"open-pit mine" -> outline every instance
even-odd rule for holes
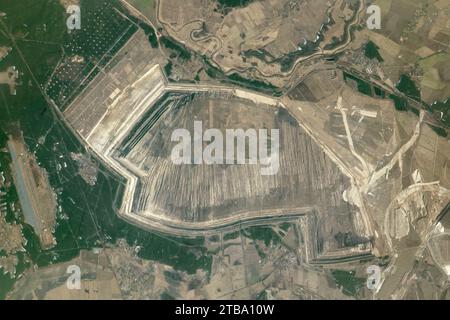
[[[144,48],[138,46],[139,31],[107,67],[108,72],[100,74],[63,113],[71,127],[100,159],[123,178],[126,185],[118,213],[123,218],[144,228],[187,237],[250,226],[293,220],[308,216],[310,235],[321,251],[336,250],[341,247],[336,239],[336,234],[352,234],[357,241],[353,244],[363,251],[371,248],[359,207],[345,201],[346,190],[351,188],[351,180],[297,121],[279,99],[233,87],[172,83],[168,82],[157,60],[135,63]],[[263,163],[227,164],[175,164],[170,157],[176,143],[170,138],[175,129],[185,129],[193,135],[195,122],[201,122],[204,130],[213,128],[224,134],[227,129],[240,128],[244,130],[277,129],[279,133],[279,168],[271,175],[261,175]],[[245,148],[247,159],[249,146]]]

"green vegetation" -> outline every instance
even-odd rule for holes
[[[223,7],[244,7],[253,1],[254,0],[218,0],[219,4]]]
[[[164,270],[164,276],[165,278],[169,283],[178,282],[182,280],[180,273],[166,270],[165,272]]]
[[[243,230],[243,232],[245,236],[254,240],[259,240],[263,241],[266,246],[268,246],[272,244],[277,244],[281,243],[281,240],[277,233],[269,226],[260,226],[256,227],[251,227]]]
[[[128,14],[128,18],[138,25],[144,32],[148,38],[152,48],[158,48],[159,46],[158,40],[157,38],[156,31],[149,25],[140,20],[133,16],[129,15]]]
[[[283,72],[288,72],[293,66],[297,58],[295,55],[285,55],[287,56],[283,56],[279,61],[280,67],[280,71]]]
[[[266,253],[265,255],[264,251],[257,242],[254,242],[255,249],[257,250],[258,256],[262,259],[264,259],[266,257]]]
[[[256,88],[266,90],[275,90],[278,88],[270,84],[262,81],[250,79],[247,79],[236,73],[234,73],[227,77],[229,79],[235,82],[240,83],[245,83],[249,86],[253,88]]]
[[[420,101],[421,97],[420,91],[417,87],[415,83],[410,77],[406,75],[402,75],[399,82],[396,86],[396,88],[407,96],[414,100],[419,101]]]
[[[365,45],[364,50],[364,52],[367,58],[368,57],[370,59],[376,59],[380,62],[382,62],[384,61],[382,57],[379,52],[379,48],[376,44],[371,41],[370,41]]]
[[[249,49],[251,50],[244,51],[243,54],[246,57],[255,57],[261,60],[267,61],[266,60],[266,55],[267,53],[262,50],[261,50]]]
[[[372,97],[372,88],[371,84],[349,73],[345,72],[343,73],[344,81],[346,81],[347,83],[348,79],[355,81],[357,84],[357,88],[359,92],[365,95]]]
[[[284,231],[288,231],[289,229],[292,225],[292,224],[288,222],[285,222],[279,225],[279,227]]]
[[[207,67],[206,67],[205,71],[208,76],[214,79],[220,78],[224,78],[226,77],[222,71],[214,66],[208,61],[206,57],[203,57],[203,61]]]
[[[332,275],[334,278],[337,286],[342,288],[344,294],[351,296],[355,296],[362,287],[364,286],[365,280],[364,278],[357,278],[354,271],[337,270],[333,270]]]
[[[376,86],[372,87],[374,88],[374,92],[377,97],[384,98],[386,97],[386,92],[380,88]]]
[[[152,47],[154,48],[158,48],[159,46],[159,44],[157,38],[156,33],[152,32],[154,33],[152,33],[148,35],[149,39],[150,42]]]
[[[48,57],[54,57],[55,53],[61,50],[61,45],[65,52],[85,58],[82,64],[77,66],[70,64],[65,72],[61,68],[50,85],[47,93],[59,106],[66,106],[100,71],[111,59],[114,55],[130,38],[138,28],[132,21],[126,17],[126,9],[120,4],[118,0],[104,1],[80,0],[80,4],[82,8],[81,29],[74,32],[68,33],[65,24],[65,10],[59,2],[49,1],[56,6],[52,9],[52,13],[58,11],[64,13],[58,15],[56,21],[49,17],[45,17],[48,12],[49,6],[43,6],[44,1],[35,1],[40,6],[38,10],[44,12],[44,17],[37,15],[31,10],[25,10],[31,12],[31,19],[43,20],[32,22],[26,19],[25,24],[30,26],[30,30],[33,34],[43,23],[51,26],[52,37],[46,32],[34,35],[33,40],[47,41],[55,45],[50,47],[54,50],[40,61],[44,68],[53,63],[42,63],[42,61],[48,61]],[[50,46],[42,44],[40,47],[44,48]],[[64,73],[70,73],[64,77],[60,77]],[[26,7],[21,0],[22,8]],[[35,48],[39,45],[34,43]]]
[[[267,300],[268,298],[268,296],[266,290],[263,290],[257,294],[255,300]]]
[[[164,67],[164,71],[168,79],[170,76],[172,71],[173,65],[171,61],[169,61]]]
[[[273,62],[280,63],[280,71],[285,72],[289,71],[297,60],[298,58],[310,55],[314,53],[317,49],[323,40],[323,36],[320,32],[318,42],[313,42],[309,41],[305,44],[301,45],[302,50],[297,50],[285,55],[278,59]]]
[[[236,84],[245,88],[261,92],[275,96],[280,96],[284,93],[277,87],[273,85],[259,80],[247,79],[243,77],[236,73],[234,73],[230,76],[226,76],[222,71],[214,66],[208,61],[206,57],[203,57],[203,61],[205,65],[205,70],[206,74],[210,77],[221,81],[225,83],[231,83]]]
[[[443,128],[434,126],[429,124],[430,128],[437,134],[442,137],[447,138],[448,136],[448,132],[444,129]]]
[[[408,105],[408,111],[410,111],[415,114],[415,115],[419,117],[420,115],[420,110],[416,108],[411,106],[412,105]]]
[[[163,37],[160,37],[160,41],[164,46],[164,47],[177,53],[177,54],[180,59],[187,60],[191,59],[191,52],[184,46],[176,42],[170,38],[165,36],[161,36]]]
[[[373,94],[378,97],[385,98],[387,93],[382,89],[376,86],[372,86],[371,83],[365,81],[347,72],[343,72],[344,79],[347,83],[348,79],[357,82],[357,88],[359,92],[368,96],[373,97]],[[418,111],[413,108],[410,108],[407,99],[394,94],[389,94],[387,97],[393,101],[395,106],[396,110],[401,111],[406,111],[410,110],[418,114]],[[411,83],[407,80],[403,80],[402,85],[402,89],[406,91],[405,86],[411,90],[407,92],[414,92],[414,89],[411,88]],[[410,85],[406,85],[407,82]]]
[[[394,94],[390,94],[389,97],[390,99],[394,101],[394,103],[396,110],[401,111],[407,111],[408,109],[408,105],[407,100]]]
[[[229,240],[236,239],[240,236],[240,231],[235,231],[237,232],[228,233],[223,236],[223,240],[225,241]]]
[[[163,292],[160,296],[161,300],[175,300],[175,298],[170,295],[170,294],[165,291],[166,292]]]

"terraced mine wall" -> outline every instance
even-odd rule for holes
[[[202,232],[239,221],[248,220],[264,217],[264,212],[273,217],[288,217],[303,208],[309,213],[314,207],[321,221],[327,220],[326,224],[319,224],[327,249],[338,248],[338,243],[329,239],[339,232],[356,232],[353,225],[354,209],[342,199],[342,194],[349,185],[348,179],[286,110],[276,104],[266,105],[250,94],[241,93],[236,97],[231,91],[217,89],[205,91],[166,92],[131,129],[110,156],[133,176],[123,213],[133,219],[157,222],[173,230],[179,228],[192,231]],[[260,173],[261,165],[174,165],[169,157],[173,145],[169,137],[175,128],[186,128],[192,132],[193,120],[203,121],[205,128],[214,127],[224,130],[228,128],[278,128],[280,132],[280,172],[273,176],[263,177]]]
[[[316,212],[318,221],[316,230],[319,252],[326,252],[343,248],[335,236],[340,233],[359,234],[353,222],[358,209],[343,200],[342,195],[351,182],[322,149],[275,98],[238,88],[209,85],[196,85],[168,83],[158,62],[152,59],[145,38],[138,32],[118,53],[107,67],[64,112],[67,121],[87,147],[110,168],[123,177],[126,184],[121,204],[117,211],[122,218],[143,228],[180,236],[191,237],[246,226],[288,221]],[[174,129],[185,128],[192,133],[194,121],[202,121],[204,128],[216,128],[223,132],[227,129],[280,129],[280,167],[277,174],[270,176],[261,176],[262,164],[226,165],[175,165],[170,158],[173,143],[170,138]]]

